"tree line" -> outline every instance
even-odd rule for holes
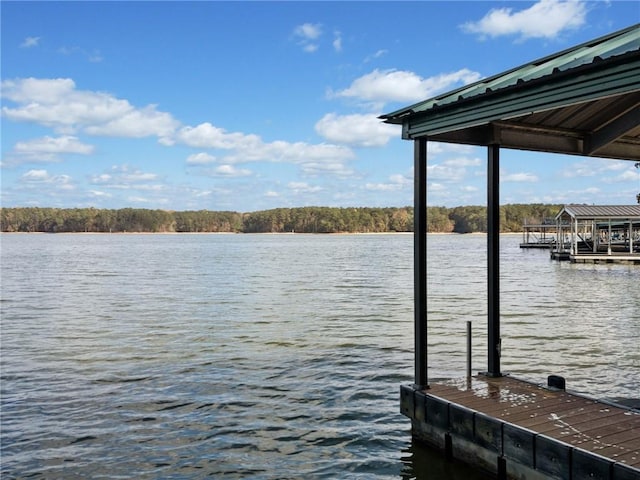
[[[170,232],[201,233],[230,232],[235,233],[362,233],[413,232],[413,207],[396,207],[380,208],[362,207],[354,208],[320,207],[281,208],[245,213],[226,211],[174,211],[130,208],[118,209],[75,208],[69,209],[27,207],[0,208],[0,231],[5,232],[40,232],[53,233],[76,232],[112,233],[129,232],[153,233]],[[482,206],[428,207],[427,216],[428,231],[443,233],[487,232],[486,208]],[[501,232],[520,232],[524,223],[541,223],[545,218],[554,217],[559,211],[562,205],[534,204],[512,204],[501,206]]]

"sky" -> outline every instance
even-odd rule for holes
[[[413,144],[401,138],[400,126],[382,124],[378,116],[640,22],[640,3],[632,1],[541,0],[537,1],[311,2],[99,2],[1,2],[1,203],[3,207],[114,208],[146,208],[172,210],[227,210],[247,212],[283,207],[322,206],[345,207],[399,207],[413,204]],[[544,203],[633,204],[640,189],[640,170],[631,162],[505,150],[501,154],[501,203]],[[438,143],[428,143],[428,204],[434,206],[486,205],[486,149]]]

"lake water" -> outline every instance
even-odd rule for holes
[[[478,480],[483,477],[412,443],[409,421],[399,413],[399,385],[413,381],[412,235],[29,235],[2,235],[1,402],[1,478],[221,478],[292,479],[296,478]],[[574,265],[550,261],[548,251],[519,250],[519,236],[503,236],[501,243],[503,371],[540,383],[550,374],[564,375],[569,389],[608,399],[638,397],[640,389],[640,266]],[[473,320],[474,370],[486,369],[486,237],[479,235],[455,236],[429,236],[429,333],[430,377],[465,375],[465,321]]]

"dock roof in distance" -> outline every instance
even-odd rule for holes
[[[640,220],[640,205],[580,205],[570,204],[564,206],[555,218],[560,217],[564,212],[574,218],[593,219],[631,220]]]
[[[386,123],[401,124],[403,139],[427,138],[434,141],[478,145],[498,144],[507,148],[630,160],[640,160],[640,23],[624,29],[410,106],[381,116]]]

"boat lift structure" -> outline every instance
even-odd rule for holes
[[[533,248],[543,248],[550,249],[557,243],[557,225],[554,218],[544,218],[542,223],[536,222],[530,223],[525,219],[523,224],[522,241],[520,244],[520,248],[526,249]]]

